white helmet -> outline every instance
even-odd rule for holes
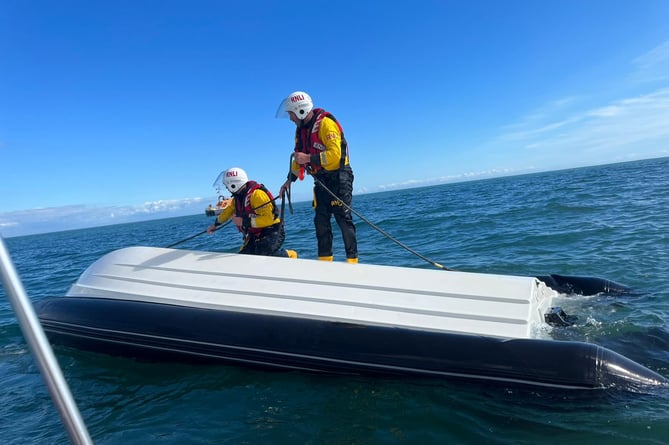
[[[223,179],[224,184],[228,191],[233,194],[239,191],[248,181],[248,177],[245,171],[240,168],[234,167],[225,171],[225,175]]]
[[[275,117],[287,117],[287,113],[291,112],[295,113],[299,120],[303,120],[313,108],[313,102],[311,98],[307,93],[301,91],[297,91],[292,93],[285,99],[280,104]]]

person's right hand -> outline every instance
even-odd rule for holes
[[[215,224],[211,224],[207,229],[207,233],[211,235],[212,234],[216,231],[216,228]]]
[[[242,217],[234,216],[231,218],[233,223],[237,228],[241,233],[242,231],[243,219]]]

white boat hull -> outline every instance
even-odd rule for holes
[[[132,247],[109,253],[88,268],[65,296],[46,299],[37,309],[48,335],[55,341],[87,349],[142,358],[211,361],[278,369],[294,369],[325,372],[420,375],[504,381],[569,388],[599,388],[625,383],[651,385],[667,383],[663,377],[607,349],[587,343],[550,341],[543,315],[550,310],[555,292],[536,278],[345,263],[142,247]]]

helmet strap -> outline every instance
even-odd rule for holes
[[[300,124],[299,126],[300,128],[305,127],[310,124],[314,117],[314,115],[313,111],[314,110],[310,111],[304,119],[300,120]]]
[[[240,187],[239,187],[237,191],[233,193],[233,195],[237,195],[241,194],[246,189],[248,185],[248,181],[247,183]]]

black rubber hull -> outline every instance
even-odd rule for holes
[[[577,276],[569,276],[554,274],[549,275],[535,277],[544,282],[547,286],[560,293],[567,294],[592,295],[600,293],[615,294],[627,293],[633,290],[627,286],[610,280],[595,277]]]
[[[521,339],[505,340],[480,336],[438,333],[399,328],[358,325],[335,322],[243,313],[122,300],[76,297],[54,297],[36,303],[37,313],[51,342],[86,350],[151,360],[177,360],[183,362],[215,362],[254,367],[346,374],[403,375],[474,379],[566,388],[599,388],[667,385],[668,381],[660,375],[608,349],[587,343]]]

